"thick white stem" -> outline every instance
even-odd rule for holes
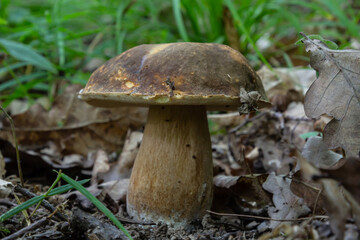
[[[129,214],[139,220],[156,222],[160,221],[177,225],[185,225],[195,219],[201,218],[205,211],[211,207],[212,197],[212,182],[213,178],[211,142],[209,133],[205,106],[151,106],[141,146],[132,171],[127,199],[127,209]]]

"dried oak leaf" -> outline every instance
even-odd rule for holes
[[[360,149],[360,78],[360,51],[354,50],[332,50],[328,48],[320,41],[315,39],[313,40],[303,34],[304,39],[302,40],[306,47],[306,51],[310,51],[310,65],[319,73],[319,77],[313,82],[305,96],[305,112],[308,117],[316,118],[323,114],[328,114],[334,118],[328,123],[324,130],[324,141],[329,148],[333,148],[342,147],[348,156],[358,156]]]
[[[321,170],[321,174],[326,177],[333,179],[341,183],[353,196],[356,201],[360,204],[360,175],[358,174],[360,171],[360,158],[351,157],[342,160],[330,168],[324,169],[323,167]]]
[[[355,223],[359,228],[360,224],[360,206],[349,192],[336,181],[332,179],[326,178],[319,178],[318,182],[321,184],[323,189],[322,194],[324,197],[325,204],[323,206],[329,214],[330,220],[330,225],[332,230],[338,239],[344,239],[345,229],[345,225],[348,219],[351,218],[355,220]],[[304,178],[309,180],[316,176],[322,175],[321,174],[320,170],[315,167],[311,164],[304,158],[302,156],[298,156],[298,159],[301,166],[301,171]]]
[[[302,156],[306,158],[309,162],[313,164],[317,167],[324,168],[329,167],[337,163],[343,156],[339,154],[329,150],[325,145],[322,140],[322,137],[314,136],[309,138],[304,147],[302,151]]]
[[[310,209],[304,204],[304,200],[293,193],[290,188],[291,179],[281,176],[277,176],[273,173],[268,176],[267,180],[263,184],[263,188],[267,191],[273,194],[273,199],[274,207],[269,207],[268,212],[269,216],[274,220],[271,220],[268,228],[273,229],[278,226],[281,222],[275,220],[283,219],[296,219],[301,216],[309,213]]]

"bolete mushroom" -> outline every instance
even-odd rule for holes
[[[145,221],[164,222],[177,225],[185,225],[196,219],[202,217],[206,210],[211,207],[213,186],[212,157],[211,143],[207,120],[206,109],[231,109],[247,104],[251,107],[267,104],[265,93],[259,77],[246,60],[239,52],[225,45],[206,43],[171,43],[169,44],[152,44],[135,47],[110,60],[96,70],[91,76],[86,86],[79,94],[82,99],[93,105],[103,107],[118,107],[124,105],[149,106],[149,112],[142,142],[132,171],[127,198],[127,211],[134,219]]]

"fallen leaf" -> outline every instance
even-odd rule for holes
[[[249,212],[253,214],[258,214],[265,210],[265,207],[269,205],[271,201],[268,193],[263,190],[262,186],[268,174],[252,174],[254,175],[234,176],[229,176],[219,175],[214,178],[214,184],[215,188],[214,193],[213,207],[214,211],[223,212],[225,211],[229,212],[239,213],[240,208],[244,212]]]
[[[344,196],[345,189],[341,188],[337,182],[331,179],[322,179],[321,182],[323,186],[323,191],[325,196],[326,202],[326,209],[330,217],[330,224],[333,232],[334,232],[338,239],[344,239],[345,225],[348,218],[351,217],[351,205],[349,204]]]
[[[304,134],[314,131],[314,121],[306,117],[304,110],[304,107],[302,102],[293,102],[288,105],[288,107],[284,113],[285,123],[285,135],[290,136],[290,138],[289,138],[294,145],[301,149],[304,145],[305,141],[301,136]]]
[[[106,182],[130,177],[131,171],[141,143],[143,135],[143,132],[138,131],[134,131],[128,130],[123,148],[116,162],[112,163],[108,171],[99,174],[101,178]]]
[[[263,137],[256,138],[255,145],[259,148],[262,153],[263,158],[261,159],[263,166],[268,173],[275,172],[278,174],[285,174],[289,173],[296,164],[295,159],[291,155],[292,150],[292,146],[287,142],[282,140],[274,139],[267,136]]]
[[[39,154],[48,158],[56,164],[61,163],[63,156],[74,154],[85,156],[91,151],[101,149],[107,152],[111,152],[119,150],[123,146],[124,138],[129,127],[138,128],[145,124],[147,111],[143,108],[132,107],[106,108],[96,108],[91,106],[77,98],[77,93],[82,87],[78,85],[72,85],[66,89],[63,95],[58,96],[55,100],[51,109],[48,111],[38,104],[33,105],[27,112],[12,116],[15,125],[15,129],[20,150],[25,151],[35,151]],[[0,130],[0,138],[12,143],[14,145],[10,127],[8,122],[4,120],[2,123],[4,127]]]
[[[331,166],[337,163],[343,156],[334,152],[329,150],[327,146],[323,143],[322,137],[314,136],[308,139],[302,151],[302,156],[306,158],[309,162],[320,168],[326,168]]]
[[[320,173],[326,177],[331,178],[339,182],[351,193],[358,203],[360,203],[360,175],[358,174],[360,171],[360,158],[351,157],[342,160],[336,164],[336,165],[329,169],[329,168],[326,169],[322,168]]]
[[[265,240],[286,239],[309,239],[316,240],[320,239],[319,236],[318,232],[314,229],[314,226],[308,224],[304,226],[305,225],[300,225],[288,223],[281,223],[274,229],[270,232],[268,232],[262,235],[257,238],[259,240]],[[286,236],[286,238],[283,237]]]
[[[240,88],[240,101],[241,105],[238,109],[238,110],[241,116],[243,114],[248,114],[251,112],[259,111],[258,110],[259,106],[257,106],[257,104],[261,98],[261,96],[259,92],[255,91],[247,92],[244,88]],[[267,107],[271,106],[272,105],[268,104],[264,106]]]
[[[111,198],[117,202],[127,203],[126,202],[126,197],[130,180],[129,178],[125,178],[117,180],[116,180],[103,183],[98,186],[103,189],[105,193],[107,193]]]
[[[310,52],[310,65],[319,73],[319,77],[313,82],[305,96],[305,112],[308,117],[315,118],[323,114],[327,114],[335,118],[324,128],[324,142],[331,148],[342,147],[348,156],[359,156],[360,148],[360,91],[360,51],[356,50],[332,50],[328,48],[320,41],[315,39],[313,40],[304,35],[303,43],[305,44],[306,50]]]
[[[13,190],[14,186],[12,183],[4,180],[0,179],[0,199],[4,199],[8,197]]]
[[[276,95],[280,93],[285,93],[290,90],[294,90],[301,93],[301,96],[305,94],[311,83],[316,77],[316,73],[313,69],[295,68],[275,68],[272,70],[265,66],[256,72],[262,80],[268,98],[271,98]]]
[[[91,184],[97,184],[98,182],[98,175],[105,172],[109,171],[110,168],[108,155],[107,155],[105,151],[101,150],[97,150],[95,154],[95,158],[94,165],[92,171]]]
[[[306,91],[315,77],[315,71],[311,69],[295,68],[275,68],[271,70],[268,67],[264,66],[257,72],[261,78],[267,95],[276,110],[281,112],[285,111],[288,105],[292,102],[296,102],[303,101],[304,95]]]
[[[210,132],[216,132],[223,129],[227,129],[235,126],[241,124],[244,120],[244,115],[240,116],[238,112],[228,112],[226,113],[222,113],[216,114],[212,113],[207,116],[210,123],[209,124]]]
[[[322,185],[325,204],[323,206],[329,214],[330,218],[330,225],[332,230],[336,236],[337,239],[344,239],[345,229],[345,224],[349,218],[353,218],[357,226],[360,227],[360,207],[351,194],[334,179],[324,178],[319,178],[318,182]],[[299,161],[301,166],[301,170],[303,175],[306,179],[311,179],[315,176],[321,176],[321,171],[306,161],[306,159],[299,156]]]
[[[309,213],[310,209],[303,203],[303,199],[293,194],[290,188],[291,181],[292,180],[284,176],[277,176],[273,173],[268,175],[268,179],[264,182],[263,187],[265,190],[273,194],[272,199],[275,207],[269,207],[268,214],[271,218],[276,219],[296,219],[301,216]],[[273,229],[278,226],[282,222],[271,220],[269,224],[268,228]]]

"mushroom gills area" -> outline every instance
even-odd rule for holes
[[[127,198],[127,212],[134,218],[141,221],[163,222],[180,226],[188,225],[192,220],[201,218],[207,209],[210,209],[212,200],[212,188],[213,172],[211,143],[205,106],[151,106],[149,112],[142,142],[132,172]]]

